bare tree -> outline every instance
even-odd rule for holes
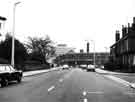
[[[28,41],[29,39],[28,44],[26,44],[28,52],[31,53],[36,53],[37,56],[37,53],[42,61],[42,63],[46,63],[47,58],[48,59],[55,54],[55,49],[53,45],[53,43],[49,36],[45,36],[47,37],[41,37],[37,38],[39,37],[35,37],[31,38],[33,37],[28,37]]]

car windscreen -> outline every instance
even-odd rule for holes
[[[11,66],[9,66],[9,67],[11,71],[15,71],[15,69]]]

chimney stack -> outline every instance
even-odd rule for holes
[[[130,23],[128,23],[128,26],[127,31],[128,29],[127,33],[130,33],[131,31]]]
[[[135,17],[133,17],[133,24],[135,24]]]
[[[116,32],[116,39],[115,37],[117,43],[118,40],[120,40],[120,34],[118,30]]]
[[[84,53],[84,50],[82,49],[80,49],[80,53]]]
[[[135,16],[133,19],[132,30],[135,31]]]
[[[127,27],[125,25],[125,28],[123,24],[122,26],[122,37],[124,37],[127,33]]]
[[[89,52],[89,42],[87,42],[87,50],[86,48],[88,54]]]

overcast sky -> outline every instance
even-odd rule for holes
[[[96,51],[100,52],[101,51],[106,51],[104,47],[110,47],[115,41],[115,31],[117,30],[121,30],[121,26],[123,25],[127,25],[128,22],[132,24],[132,20],[135,15],[135,1],[133,0],[20,0],[21,4],[17,5],[16,10],[16,25],[15,29],[16,35],[15,35],[20,41],[25,42],[27,41],[27,37],[30,36],[40,36],[49,35],[51,39],[55,42],[69,44],[67,45],[76,48],[78,52],[80,48],[81,49],[85,49],[86,41],[94,40],[95,42],[96,47]],[[14,3],[18,1],[19,0],[0,0],[0,16],[8,17],[5,26],[6,31],[11,32],[12,30],[12,25],[13,7]],[[93,51],[93,45],[90,41],[91,50],[89,51]]]

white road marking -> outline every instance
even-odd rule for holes
[[[83,93],[83,96],[86,96],[87,94],[87,92],[85,90]]]
[[[106,77],[113,80],[126,86],[129,86],[130,84],[131,83],[127,81],[117,77],[110,75],[103,75]]]
[[[102,94],[104,93],[100,91],[97,91],[93,92],[86,92],[89,94]]]
[[[85,98],[83,101],[84,102],[88,102],[88,99]]]
[[[48,92],[52,91],[55,87],[56,86],[51,86],[48,90]]]
[[[63,79],[59,79],[59,82],[63,82]]]

